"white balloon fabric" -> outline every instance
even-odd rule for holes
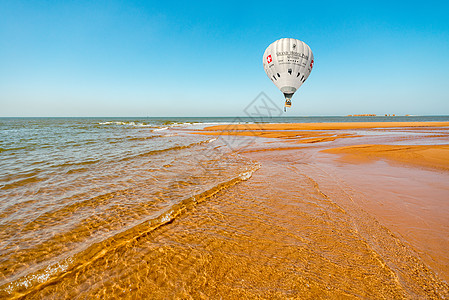
[[[284,95],[286,99],[286,106],[290,106],[290,100],[293,95],[305,81],[310,74],[313,67],[314,61],[313,53],[308,45],[298,39],[288,38],[283,38],[274,42],[267,47],[263,56],[263,66],[267,75],[280,90]]]

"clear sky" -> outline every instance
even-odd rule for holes
[[[449,1],[241,1],[205,2],[177,1],[38,1],[2,0],[0,4],[0,116],[244,116],[243,110],[260,92],[264,92],[282,108],[284,100],[282,94],[267,77],[262,66],[262,54],[269,44],[282,37],[293,37],[306,42],[312,49],[315,59],[314,69],[306,82],[293,97],[293,106],[286,115],[338,115],[371,113],[380,114],[449,115]]]

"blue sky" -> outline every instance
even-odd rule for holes
[[[449,1],[308,1],[227,1],[220,3],[209,2],[170,1],[5,1],[0,1],[0,116],[242,116],[244,108],[262,91],[282,107],[283,95],[265,75],[262,65],[262,53],[271,42],[283,37],[293,37],[304,41],[311,47],[315,58],[314,68],[309,78],[293,98],[293,106],[286,115],[339,115],[368,113],[383,114],[387,113],[424,115],[449,114]]]

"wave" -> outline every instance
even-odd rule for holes
[[[155,131],[161,131],[166,130],[169,128],[167,127],[161,127],[163,128],[159,128],[152,130]]]
[[[13,176],[7,176],[0,179],[0,190],[9,190],[14,189],[47,180],[51,178],[57,174],[55,169],[65,169],[64,174],[70,174],[83,172],[89,169],[85,167],[100,163],[102,159],[91,159],[89,160],[81,161],[77,161],[55,162],[46,166],[45,169],[37,168],[29,172],[17,173]],[[38,165],[48,163],[44,161],[40,161],[30,164],[33,165]]]
[[[143,157],[157,154],[166,152],[175,151],[186,149],[196,146],[211,142],[211,140],[215,140],[216,139],[213,139],[209,140],[205,140],[198,142],[191,143],[186,145],[180,145],[162,149],[152,150],[142,153],[137,154],[135,155],[122,158],[120,161],[126,161],[137,158],[138,157]]]
[[[111,144],[113,144],[122,143],[126,141],[142,141],[149,140],[162,137],[161,135],[151,135],[149,136],[140,136],[142,137],[136,136],[120,137],[116,137],[108,138],[105,140]]]
[[[152,215],[140,220],[139,224],[130,227],[111,232],[110,236],[100,241],[94,242],[73,253],[66,253],[53,259],[52,262],[46,265],[41,265],[40,269],[31,272],[27,274],[23,273],[17,276],[13,276],[13,280],[0,286],[0,298],[10,297],[15,299],[29,296],[49,285],[54,284],[66,277],[77,272],[81,272],[86,268],[96,261],[123,249],[129,244],[134,243],[147,236],[162,226],[170,223],[185,212],[190,210],[195,206],[201,203],[236,184],[249,179],[252,175],[260,166],[254,164],[252,168],[233,177],[224,182],[219,183],[202,192],[181,200],[175,204],[161,212],[156,216]]]
[[[32,172],[28,172],[21,174],[17,174],[3,178],[0,178],[0,190],[9,190],[35,183],[47,180],[56,173],[55,169],[65,169],[65,174],[83,173],[89,169],[85,167],[96,165],[102,162],[107,163],[106,159],[96,158],[92,158],[82,161],[74,161],[56,162],[48,166],[47,167],[47,171],[40,169],[36,169]],[[150,150],[145,152],[118,158],[116,157],[111,160],[115,161],[128,161],[140,157],[144,157],[172,151],[176,151],[190,148],[199,145],[212,142],[217,139],[213,137],[213,139],[201,141],[185,145],[179,145],[162,149]],[[160,134],[155,136],[141,137],[130,138],[129,140],[132,141],[147,140],[162,137]]]
[[[39,168],[34,168],[34,169],[26,171],[21,173],[17,173],[0,178],[0,181],[6,182],[8,183],[3,183],[3,185],[0,184],[0,190],[6,190],[16,188],[30,183],[37,182],[44,180],[44,178],[41,178],[40,175],[43,170]]]
[[[146,123],[137,122],[131,121],[132,122],[114,121],[108,121],[106,122],[100,122],[97,124],[102,125],[121,125],[139,127],[154,127],[157,125]]]
[[[140,141],[149,140],[157,138],[159,138],[162,136],[160,135],[152,135],[152,136],[136,137],[132,137],[128,138],[128,141]]]
[[[33,144],[32,145],[22,146],[23,147],[7,148],[0,148],[0,152],[13,151],[21,150],[26,149],[33,148],[37,145]]]
[[[35,183],[45,180],[42,178],[37,177],[39,176],[33,176],[26,178],[14,181],[15,182],[4,184],[4,185],[0,187],[1,190],[5,190],[14,189],[31,183]]]
[[[141,127],[156,128],[151,131],[156,132],[166,130],[172,128],[179,128],[179,129],[187,127],[195,127],[201,128],[205,126],[221,125],[240,124],[246,124],[254,122],[244,121],[222,122],[202,122],[194,121],[190,122],[169,120],[154,120],[150,123],[138,121],[108,121],[95,123],[98,125],[106,125],[110,126],[112,125],[116,126],[133,127]]]

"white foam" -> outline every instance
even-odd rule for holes
[[[257,164],[252,167],[254,168],[250,170],[239,175],[239,178],[244,181],[245,181],[252,177],[252,174],[260,168],[260,164]]]
[[[109,121],[105,122],[101,122],[97,124],[104,125],[122,125],[127,126],[144,127],[154,127],[154,125],[150,124],[138,123],[134,122],[130,122],[114,121]]]
[[[167,127],[162,127],[164,128],[159,128],[152,130],[155,131],[161,131],[166,130],[169,128]]]
[[[246,172],[242,174],[239,176],[241,180],[245,181],[246,180],[247,180],[253,176],[251,175],[255,172],[253,171],[250,171]]]
[[[169,214],[165,215],[163,218],[162,216],[161,223],[165,223],[171,221],[172,219],[171,214]]]

